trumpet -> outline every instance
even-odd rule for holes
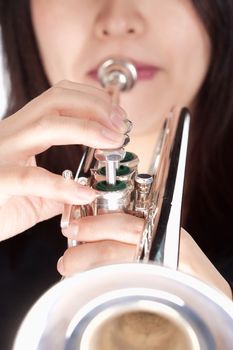
[[[94,202],[88,205],[65,206],[61,221],[61,228],[69,228],[71,221],[87,215],[96,215],[113,212],[124,212],[144,218],[144,227],[132,262],[101,266],[65,279],[59,282],[39,299],[26,316],[18,332],[13,350],[21,350],[27,347],[33,350],[47,350],[51,349],[64,350],[116,350],[120,349],[131,350],[145,349],[210,350],[231,349],[233,342],[233,307],[231,301],[218,291],[195,278],[177,271],[179,252],[180,222],[190,119],[190,113],[185,107],[180,110],[173,109],[165,119],[155,150],[149,172],[141,174],[137,171],[139,159],[136,154],[125,151],[124,147],[117,149],[103,150],[85,149],[81,162],[75,175],[68,170],[63,171],[64,177],[94,188],[97,192],[97,197]],[[105,60],[99,69],[99,80],[111,95],[114,104],[119,102],[119,94],[134,87],[137,79],[137,73],[133,63],[117,58]],[[69,247],[86,242],[68,241]]]
[[[147,261],[152,260],[160,262],[176,270],[178,258],[178,246],[180,227],[180,217],[186,156],[190,118],[189,111],[184,107],[180,113],[173,109],[165,119],[148,173],[138,173],[139,160],[136,154],[125,152],[124,148],[103,150],[86,149],[75,176],[68,169],[62,173],[65,178],[72,178],[81,184],[91,186],[97,190],[97,198],[91,205],[79,206],[71,206],[65,205],[63,215],[61,219],[61,228],[68,228],[72,221],[84,216],[115,212],[125,212],[145,218],[145,224],[135,257],[136,262],[142,260]],[[100,83],[112,97],[112,103],[119,104],[119,93],[133,88],[137,79],[137,71],[132,63],[118,58],[105,60],[99,67],[98,74]],[[80,173],[87,174],[89,170],[91,175],[87,177],[79,177]],[[68,242],[68,246],[74,246],[78,243],[73,240]],[[161,250],[170,250],[165,255]],[[93,157],[96,161],[92,169]],[[172,221],[172,229],[169,228]]]

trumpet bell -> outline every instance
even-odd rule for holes
[[[76,275],[59,282],[42,296],[31,309],[25,318],[17,334],[13,350],[21,350],[27,348],[31,350],[78,350],[106,350],[116,350],[120,349],[129,350],[143,349],[148,350],[157,349],[176,350],[209,350],[232,349],[233,339],[233,306],[231,301],[221,293],[197,279],[185,274],[151,263],[125,263],[96,268]]]

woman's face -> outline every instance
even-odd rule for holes
[[[33,23],[44,67],[51,85],[63,79],[99,86],[96,76],[96,69],[101,62],[110,57],[118,56],[132,60],[138,69],[138,80],[135,86],[130,92],[122,93],[120,100],[129,117],[134,122],[134,134],[150,132],[160,127],[161,120],[174,105],[190,107],[205,77],[209,65],[211,48],[209,38],[201,21],[196,13],[190,0],[147,0],[141,1],[131,0],[31,0],[32,14]]]

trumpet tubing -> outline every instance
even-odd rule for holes
[[[176,270],[178,257],[178,246],[180,227],[180,216],[185,164],[188,139],[189,121],[190,117],[188,109],[184,108],[180,111],[173,109],[165,119],[153,156],[153,160],[148,174],[138,174],[138,168],[139,158],[131,152],[125,152],[124,148],[104,150],[90,150],[86,152],[95,158],[95,165],[91,168],[92,161],[84,162],[82,169],[85,174],[90,170],[84,184],[94,187],[97,192],[97,198],[91,205],[74,207],[70,212],[70,221],[86,215],[96,215],[113,212],[125,212],[145,218],[145,225],[134,259],[147,261],[152,259]],[[109,59],[100,65],[98,72],[100,83],[111,94],[114,104],[119,103],[120,93],[133,88],[137,78],[137,73],[133,63],[119,59]],[[169,236],[167,229],[171,220],[173,225],[171,243],[165,238]],[[67,217],[62,216],[61,227],[68,226]],[[163,255],[168,246],[172,246],[172,252]],[[80,165],[75,178],[80,183],[79,175],[81,171]],[[162,205],[166,196],[166,206]],[[174,217],[174,207],[177,209]],[[167,258],[170,254],[173,258]],[[173,208],[170,207],[173,202]]]
[[[109,265],[93,269],[61,281],[46,293],[41,298],[33,307],[22,324],[15,342],[14,350],[21,350],[27,347],[31,350],[117,350],[162,349],[171,350],[231,350],[233,342],[233,307],[231,302],[220,293],[196,279],[176,271],[179,251],[180,219],[190,116],[188,109],[184,108],[180,111],[174,109],[166,117],[157,144],[150,169],[147,174],[139,174],[137,168],[139,160],[136,154],[125,152],[124,148],[105,150],[95,150],[86,148],[75,176],[67,169],[62,175],[66,178],[71,178],[84,185],[93,187],[97,192],[97,198],[92,204],[81,206],[65,206],[61,221],[61,228],[68,228],[72,221],[84,216],[115,212],[124,212],[144,218],[144,228],[132,263]],[[118,59],[109,59],[100,66],[99,77],[101,83],[111,95],[114,103],[119,103],[119,93],[132,88],[137,78],[137,73],[133,63]],[[68,241],[69,247],[80,243],[75,241]],[[29,341],[28,335],[29,328],[31,336]]]

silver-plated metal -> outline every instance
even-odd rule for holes
[[[94,153],[95,158],[98,162],[98,167],[100,167],[105,166],[108,159],[111,159],[112,155],[116,155],[118,157],[119,161],[119,162],[123,160],[125,156],[126,152],[123,148],[119,148],[117,149],[99,149],[95,150],[95,155]]]
[[[91,166],[93,159],[94,155],[94,151],[96,151],[92,148],[86,148],[86,149],[83,154],[83,156],[80,163],[76,174],[75,179],[76,181],[79,177],[79,173],[80,174],[82,167],[83,169],[84,174],[87,174]]]
[[[118,148],[120,149],[106,150],[96,150],[95,153],[95,157],[97,161],[98,159],[99,165],[97,166],[102,167],[102,166],[106,167],[106,180],[108,184],[115,185],[116,181],[116,172],[119,167],[120,161],[123,160],[126,152],[123,148]]]
[[[119,163],[120,159],[117,155],[113,154],[111,155],[110,155],[106,164],[106,179],[107,183],[111,185],[115,185],[116,183],[116,172],[119,166]]]
[[[107,88],[110,86],[116,86],[121,91],[125,91],[131,89],[134,85],[137,79],[137,71],[133,63],[124,59],[118,58],[112,58],[103,62],[100,66],[98,70],[98,76],[99,80],[103,87]]]
[[[133,168],[128,167],[129,171],[125,174],[121,174],[116,176],[116,181],[124,182],[127,183],[127,187],[128,186],[134,187],[134,181],[136,172],[137,171]],[[106,176],[105,175],[100,173],[99,169],[92,169],[92,176],[94,179],[93,185],[94,184],[98,183],[96,182],[101,182],[106,180]],[[118,169],[120,169],[121,165],[120,165]]]
[[[66,181],[67,180],[73,179],[73,174],[71,170],[64,170],[62,174],[62,175]]]
[[[98,75],[100,83],[107,89],[112,96],[112,104],[118,104],[119,95],[119,91],[123,91],[130,90],[134,85],[137,79],[137,71],[135,67],[132,62],[123,59],[117,58],[111,58],[102,63],[98,71]],[[75,179],[77,179],[82,169],[86,175],[90,169],[93,159],[95,151],[93,148],[87,147],[84,151],[83,156],[79,165],[78,169],[76,173]],[[128,120],[127,123],[128,127],[127,133],[132,129],[132,122]],[[127,134],[125,140],[125,145],[129,143],[129,137]]]
[[[165,119],[160,133],[159,138],[155,146],[155,148],[152,154],[152,158],[150,164],[150,166],[148,172],[149,174],[153,175],[157,174],[158,168],[164,153],[165,145],[169,136],[171,129],[171,124],[173,117],[173,112],[171,111]]]
[[[79,288],[77,296],[70,291],[68,300],[67,295],[62,293],[61,307],[53,308],[51,314],[52,320],[48,317],[49,326],[45,330],[40,338],[38,350],[56,347],[59,350],[59,344],[50,337],[50,332],[64,313],[59,313],[59,309],[66,310],[66,317],[65,327],[59,336],[63,346],[61,350],[92,349],[94,343],[100,341],[100,333],[108,333],[108,338],[112,333],[105,330],[110,326],[114,328],[114,336],[121,336],[115,327],[123,315],[129,316],[133,313],[146,314],[152,315],[154,321],[157,317],[164,319],[176,329],[176,333],[181,336],[177,349],[204,350],[216,350],[221,349],[223,338],[219,341],[217,332],[204,312],[204,308],[199,312],[200,305],[210,308],[213,312],[212,317],[220,317],[222,321],[228,319],[225,323],[225,327],[233,324],[233,318],[229,318],[225,306],[226,298],[217,297],[208,301],[208,293],[196,288],[196,281],[189,282],[189,277],[176,271],[178,256],[180,228],[180,217],[189,126],[189,112],[184,108],[181,113],[172,110],[166,119],[159,139],[156,148],[152,166],[148,175],[137,175],[137,169],[138,157],[133,157],[129,161],[136,175],[135,182],[123,183],[118,187],[116,171],[126,155],[124,149],[110,150],[95,150],[95,157],[98,162],[98,166],[92,170],[92,174],[96,174],[99,167],[105,166],[106,170],[105,182],[98,183],[97,178],[89,180],[90,184],[96,188],[97,198],[90,206],[74,206],[70,216],[74,218],[87,215],[99,215],[112,212],[132,212],[145,218],[145,226],[138,247],[136,261],[141,263],[133,264],[124,264],[116,271],[113,265],[97,269],[102,277],[97,279],[100,289],[96,288],[94,276],[84,290],[84,294]],[[119,92],[132,87],[136,79],[128,65],[116,60],[102,64],[98,73],[104,77],[102,83],[112,96],[113,104],[118,102]],[[114,344],[94,348],[98,350],[128,348],[127,338],[119,347],[114,348]],[[93,150],[86,149],[84,160],[90,165],[89,154],[93,154]],[[74,307],[73,298],[84,300],[84,304]],[[152,259],[164,266],[149,265]],[[105,290],[102,286],[111,281],[110,285]],[[104,276],[109,280],[100,280],[104,275],[104,271],[108,271]],[[223,310],[219,310],[216,300],[220,303]],[[85,285],[85,274],[91,276],[91,272],[83,273]],[[87,291],[89,300],[85,299]],[[107,297],[110,291],[112,298]],[[164,349],[169,350],[167,343]],[[154,276],[150,270],[152,266]],[[115,270],[116,274],[112,280],[113,275]],[[134,207],[131,206],[134,199]],[[225,344],[228,346],[228,338]],[[178,307],[174,301],[178,302]]]
[[[117,58],[109,59],[102,63],[98,71],[98,76],[101,83],[107,90],[112,97],[112,104],[118,104],[119,96],[119,91],[124,91],[132,88],[137,78],[137,72],[133,63]],[[116,171],[119,166],[119,162],[124,158],[125,152],[123,148],[118,150],[100,150],[96,151],[92,148],[86,147],[85,149],[80,163],[75,176],[75,181],[78,181],[82,169],[85,175],[90,169],[95,152],[99,162],[100,166],[103,165],[106,167],[106,179],[107,183],[114,186],[116,183]],[[67,219],[69,216],[71,219],[73,212],[78,213],[90,213],[90,206],[84,207],[86,206],[75,206],[73,209],[69,206],[64,208],[63,218],[61,224],[62,229],[68,226]],[[126,135],[124,145],[128,144],[130,136]],[[127,124],[129,130],[131,130],[132,124],[129,120]],[[76,243],[68,241],[70,246],[76,245]],[[114,195],[110,194],[109,200]],[[66,216],[66,223],[64,220],[64,216]],[[106,193],[104,196],[106,203]],[[109,204],[110,207],[113,204]]]
[[[64,208],[61,219],[61,228],[64,229],[68,227],[70,222],[71,205],[67,204],[64,204]],[[71,180],[73,179],[73,175],[72,171],[68,170],[64,170],[62,174],[63,178],[66,180]]]
[[[136,260],[142,259],[145,261],[151,260],[176,270],[178,263],[179,244],[180,232],[180,222],[182,199],[188,139],[189,132],[190,116],[187,109],[183,109],[180,114],[176,113],[168,116],[168,120],[165,122],[166,128],[163,129],[163,137],[159,141],[160,154],[155,159],[156,164],[153,184],[151,190],[151,198],[143,232],[138,247],[136,255]]]
[[[154,179],[152,175],[146,174],[137,174],[135,178],[135,183],[134,204],[134,209],[137,213],[141,213],[145,218],[147,216],[148,210],[150,206],[151,200],[151,188]]]
[[[88,206],[66,204],[65,204],[64,203],[64,207],[60,223],[60,226],[62,230],[67,230],[70,226],[71,222],[89,214],[93,212],[91,211],[90,211]],[[84,177],[78,177],[79,174],[79,170],[78,170],[75,177],[74,181],[79,184],[85,186],[89,185],[88,184],[88,178]],[[69,170],[64,170],[62,174],[63,177],[67,180],[73,180],[73,173]],[[67,238],[68,248],[77,246],[77,240],[72,239],[68,239]]]
[[[60,225],[62,230],[66,229],[69,227],[71,219],[72,205],[68,204],[64,204],[64,207],[61,219]],[[72,171],[68,170],[64,170],[62,174],[65,180],[73,180],[73,175]],[[75,240],[69,239],[67,240],[68,246],[68,247],[72,247],[77,245],[77,243]]]
[[[157,348],[161,350],[231,350],[233,342],[233,303],[220,292],[197,279],[183,273],[153,264],[124,263],[96,268],[64,280],[58,283],[41,297],[26,316],[18,332],[14,345],[13,350],[29,349],[34,350],[72,350],[76,349],[83,350],[127,349],[133,344],[130,348],[147,350]],[[98,347],[87,347],[88,344],[93,344],[96,340],[105,342]],[[117,348],[115,342],[121,343]],[[171,332],[170,325],[175,331]],[[163,341],[167,340],[164,345]]]
[[[139,163],[139,159],[137,155],[134,153],[130,152],[131,156],[132,157],[128,160],[127,160],[124,158],[121,162],[121,164],[127,166],[132,169],[134,169],[137,173],[137,168]]]
[[[132,187],[128,186],[127,187],[121,190],[109,191],[102,191],[98,190],[96,191],[97,195],[96,199],[93,201],[92,205],[93,211],[93,215],[99,215],[108,213],[119,212],[125,212],[130,207],[131,197]]]
[[[149,187],[141,184],[136,182],[135,209],[136,213],[141,213],[146,219],[145,226],[138,247],[136,256],[136,260],[145,259],[143,260],[153,259],[163,264],[166,262],[170,267],[175,269],[177,266],[180,229],[180,217],[182,193],[184,177],[185,161],[187,147],[188,133],[188,121],[183,126],[183,147],[181,151],[185,156],[178,155],[181,159],[181,164],[182,171],[179,172],[177,166],[175,176],[170,186],[168,179],[169,177],[169,169],[171,160],[169,158],[173,147],[179,120],[185,112],[187,120],[189,119],[188,112],[183,110],[180,117],[175,111],[171,111],[165,121],[156,149],[152,167],[150,171],[153,178],[153,182]],[[106,170],[106,183],[115,187],[117,177],[116,172],[119,166],[119,162],[123,159],[123,149],[117,150],[99,150],[95,152],[95,157],[99,162],[99,166],[105,166]],[[106,76],[110,77],[112,72],[123,72],[131,82],[131,78],[135,82],[136,76],[131,68],[131,63],[115,59],[110,59],[102,64],[99,69],[98,73],[100,77]],[[173,222],[174,226],[174,216],[172,213],[176,211],[176,231],[174,227],[168,232],[172,231],[172,242],[176,242],[177,249],[174,249],[174,244],[166,245],[166,247],[171,246],[173,254],[169,253],[169,257],[173,256],[173,259],[166,260],[164,253],[167,249],[165,249],[166,235],[167,228],[171,227],[163,224],[163,233],[159,232],[160,223],[168,211],[170,216],[166,218],[166,223]],[[115,79],[110,79],[106,85],[111,86],[117,91],[122,89],[119,79],[118,83]],[[165,191],[169,191],[170,199],[170,203],[163,209],[164,204],[163,200]],[[179,195],[173,197],[174,192],[173,182],[176,181],[176,189],[179,185]],[[167,211],[168,207],[173,202],[175,197],[178,204]],[[109,201],[113,196],[112,192],[108,197]],[[177,180],[176,179],[176,174],[180,174]],[[130,81],[129,88],[133,87]],[[106,203],[106,192],[104,195]],[[150,187],[150,192],[147,190]],[[144,194],[142,189],[144,187]],[[184,135],[186,129],[186,134]]]
[[[167,222],[166,228],[163,233],[164,237],[163,242],[164,242],[162,256],[162,260],[158,260],[164,265],[173,269],[177,269],[178,263],[179,252],[180,232],[180,227],[181,213],[183,192],[185,172],[185,168],[187,152],[188,144],[190,121],[190,117],[189,113],[185,110],[184,120],[182,130],[180,149],[178,157],[176,176],[173,192],[170,199],[170,212],[168,217]],[[157,252],[153,252],[153,257],[150,251],[150,259],[156,260],[154,259],[158,256],[161,256],[161,249],[159,248]],[[157,244],[154,240],[153,244]],[[164,220],[161,217],[160,220]]]
[[[141,173],[136,175],[135,181],[140,188],[140,189],[142,192],[146,191],[146,193],[150,192],[151,185],[153,182],[153,176],[145,173]]]

